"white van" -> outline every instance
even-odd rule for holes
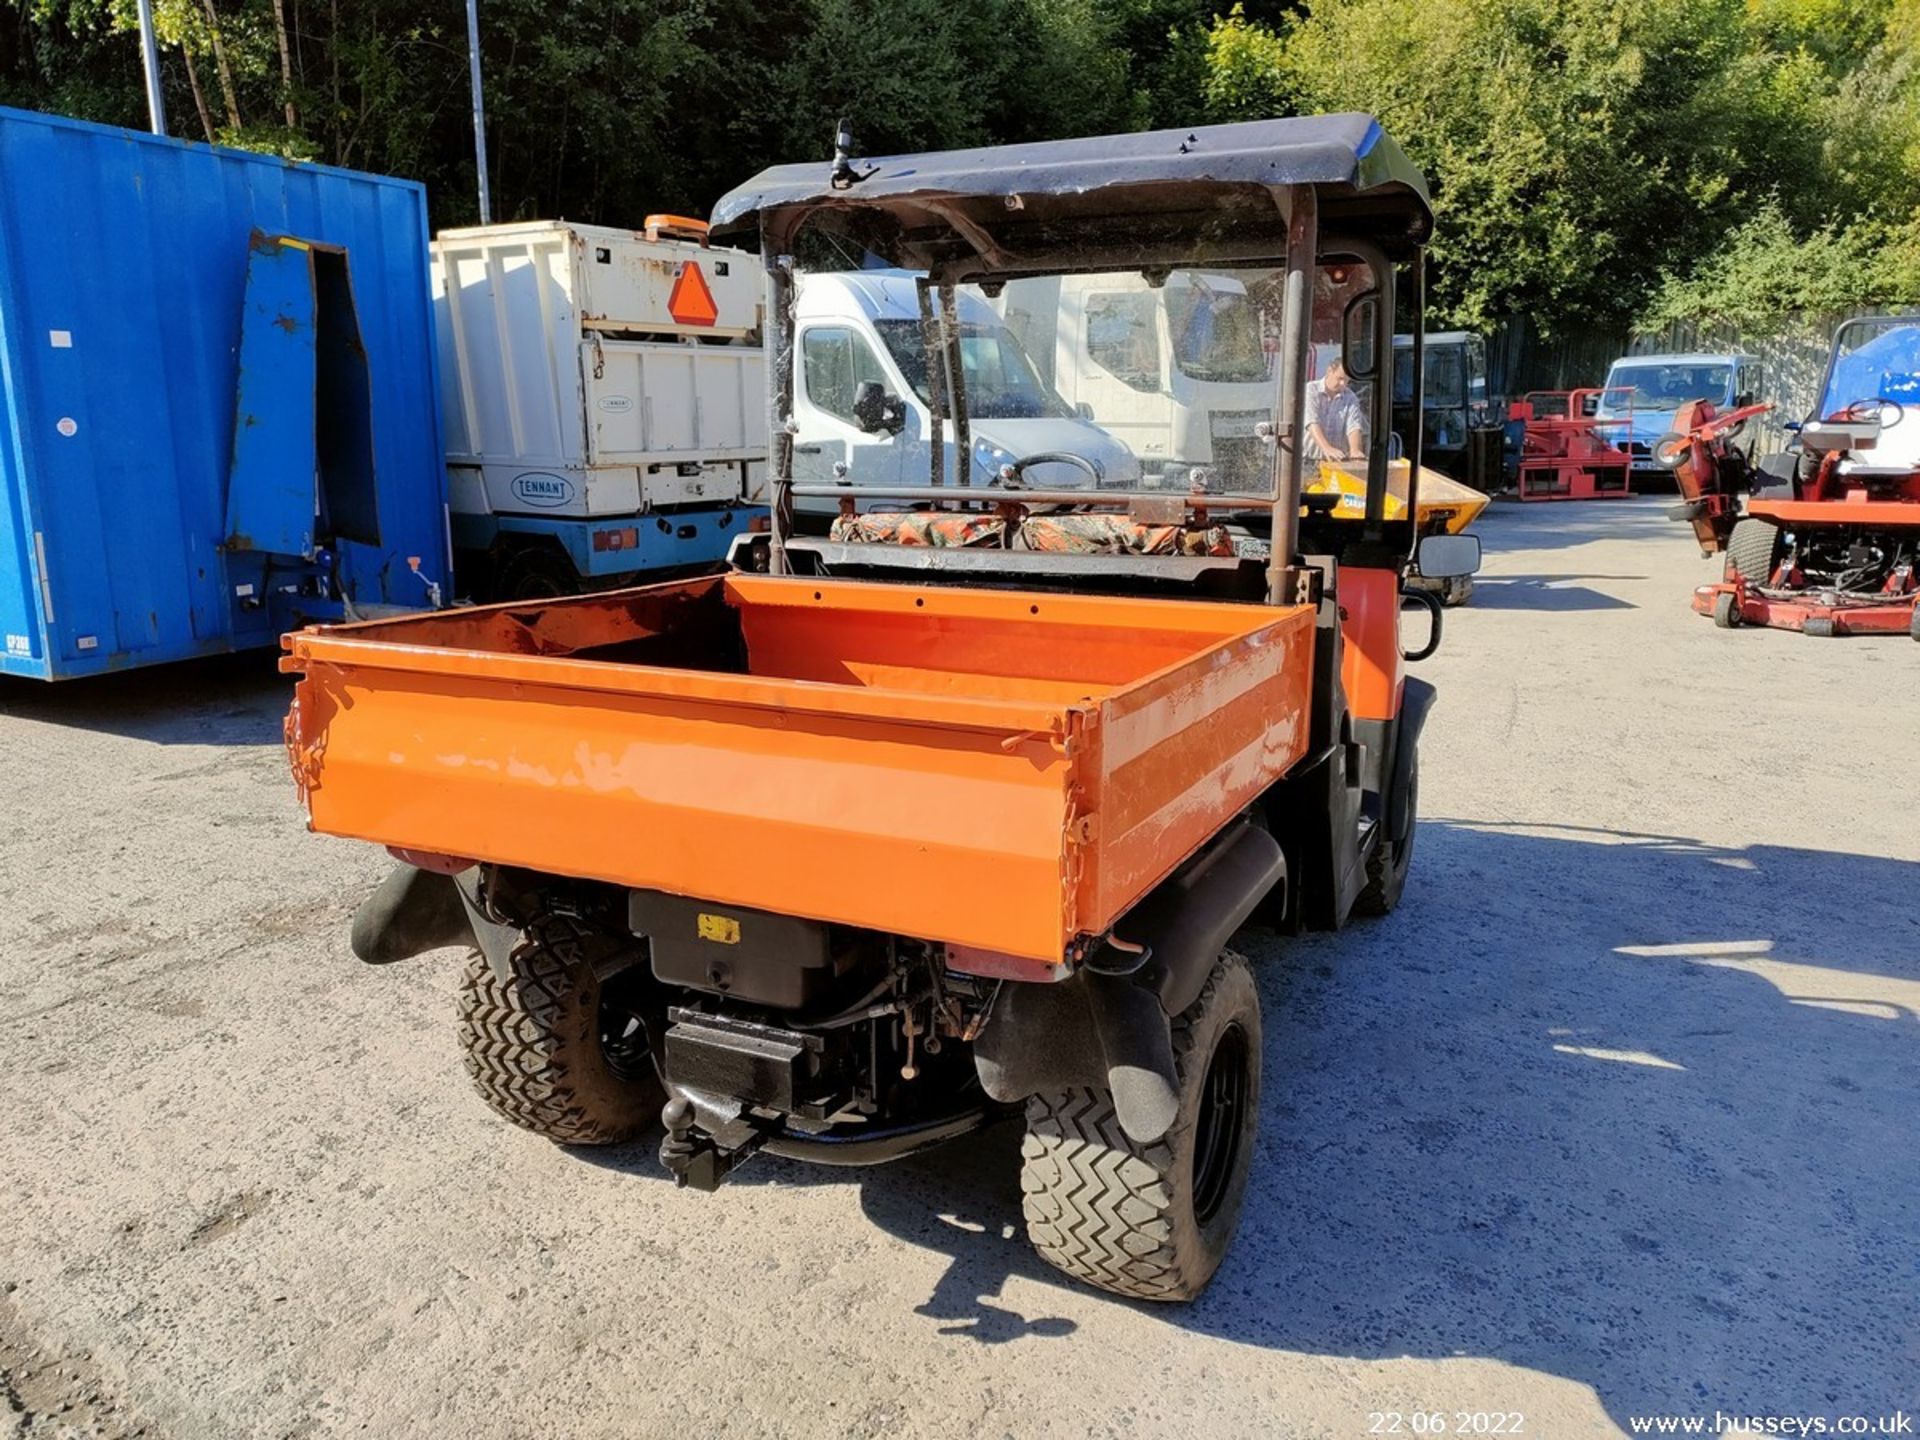
[[[930,474],[932,424],[916,277],[908,271],[880,270],[802,276],[795,305],[794,478],[801,483],[868,485],[925,484]],[[1035,455],[1066,452],[1088,462],[1103,487],[1138,485],[1141,468],[1126,444],[1082,416],[1046,383],[1016,338],[978,293],[964,288],[955,295],[971,452],[964,460],[971,485],[993,484],[1002,466]],[[1026,469],[1023,482],[1031,488],[1081,488],[1097,483],[1088,470],[1066,462],[1046,462]],[[867,381],[885,393],[880,415],[856,413],[856,398]],[[944,475],[949,485],[958,479],[952,421],[944,424]],[[838,502],[817,499],[795,501],[800,511],[832,512]],[[860,508],[898,508],[900,501],[860,501]]]
[[[1041,375],[1068,403],[1130,445],[1149,479],[1185,488],[1194,468],[1207,469],[1216,489],[1265,488],[1273,454],[1257,436],[1257,427],[1272,419],[1275,371],[1264,343],[1260,309],[1240,278],[1218,273],[1177,269],[1157,287],[1137,272],[1029,279],[1009,282],[997,304],[1009,327],[1035,359]]]
[[[1666,478],[1667,471],[1653,456],[1656,444],[1675,427],[1678,407],[1695,400],[1709,400],[1721,411],[1752,405],[1765,388],[1764,369],[1758,358],[1741,353],[1633,354],[1614,361],[1609,370],[1598,403],[1597,418],[1628,423],[1605,428],[1604,435],[1611,443],[1623,445],[1632,455],[1633,475]],[[1757,426],[1739,438],[1745,446],[1757,432]]]

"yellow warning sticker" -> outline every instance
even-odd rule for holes
[[[700,912],[697,916],[697,932],[701,939],[736,946],[740,941],[740,927],[738,921],[730,917]]]

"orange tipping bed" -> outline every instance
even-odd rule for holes
[[[606,594],[310,629],[286,637],[282,669],[304,673],[286,724],[291,760],[315,830],[408,849],[507,864],[875,929],[1050,965],[1064,960],[1079,937],[1099,934],[1301,757],[1307,744],[1313,612],[1309,609],[727,575]]]

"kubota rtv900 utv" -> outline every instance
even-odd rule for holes
[[[1024,1109],[1024,1209],[1032,1243],[1064,1272],[1126,1295],[1182,1300],[1201,1291],[1237,1226],[1261,1107],[1261,1015],[1253,973],[1229,944],[1256,912],[1279,928],[1328,927],[1396,905],[1414,852],[1418,734],[1434,692],[1405,674],[1401,616],[1417,495],[1387,514],[1393,333],[1423,334],[1419,274],[1431,216],[1420,176],[1369,117],[1346,115],[969,151],[777,167],[724,198],[712,218],[715,237],[759,247],[766,268],[773,522],[726,574],[606,594],[308,630],[289,637],[286,668],[304,674],[287,726],[292,763],[315,829],[386,844],[403,863],[356,916],[355,949],[369,961],[469,945],[460,1034],[479,1091],[507,1119],[567,1145],[628,1141],[663,1123],[662,1160],[683,1183],[709,1190],[758,1150],[832,1164],[885,1161]],[[1237,490],[1113,488],[1096,459],[1064,451],[1000,460],[969,439],[976,394],[1041,414],[1073,412],[984,333],[960,323],[957,292],[1037,275],[1116,275],[1129,295],[1186,267],[1266,273],[1281,347],[1267,463]],[[794,293],[810,273],[880,264],[922,275],[906,367],[923,403],[885,392],[860,337],[828,321],[795,326]],[[1365,407],[1365,513],[1336,519],[1333,496],[1303,498],[1300,445],[1310,346],[1337,343]],[[793,481],[795,350],[818,408],[837,407],[849,432],[930,422],[900,447],[926,468],[877,488],[896,508],[856,511],[827,455],[812,482]],[[1428,577],[1472,568],[1478,541],[1437,535],[1420,547]],[[846,502],[830,537],[794,534],[794,498]]]

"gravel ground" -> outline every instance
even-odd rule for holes
[[[453,1044],[454,955],[368,969],[346,951],[350,910],[384,868],[378,852],[304,833],[277,738],[287,687],[263,657],[57,688],[0,687],[0,890],[11,922],[0,963],[0,1434],[122,1436],[872,1434],[1365,1436],[1377,1411],[1521,1413],[1529,1436],[1612,1434],[1655,1412],[1876,1416],[1919,1403],[1920,829],[1920,645],[1716,630],[1686,605],[1710,567],[1656,502],[1496,508],[1483,524],[1489,567],[1426,672],[1442,689],[1425,748],[1419,852],[1398,913],[1302,941],[1249,931],[1266,1010],[1266,1111],[1244,1227],[1211,1291],[1181,1309],[1123,1303],[1055,1279],[1019,1233],[1016,1132],[1004,1129],[881,1171],[817,1172],[762,1157],[715,1197],[673,1191],[646,1146],[569,1154],[496,1123],[468,1091]]]

